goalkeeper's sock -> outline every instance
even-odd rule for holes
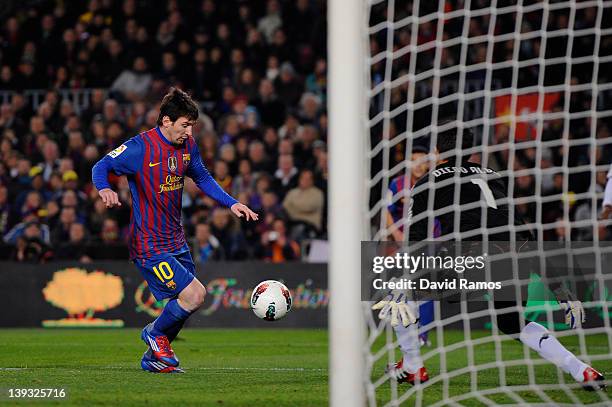
[[[520,336],[520,340],[529,347],[537,352],[543,358],[554,364],[565,372],[570,374],[576,381],[581,382],[584,380],[583,373],[588,366],[577,358],[574,354],[569,351],[543,326],[534,322],[529,322],[522,330]]]
[[[177,299],[172,299],[167,303],[159,317],[153,322],[150,331],[151,334],[155,336],[166,335],[170,341],[170,335],[174,335],[173,339],[174,339],[191,313],[180,306]]]
[[[405,328],[401,323],[398,326],[394,327],[398,340],[399,345],[403,355],[403,369],[410,373],[417,373],[420,368],[424,367],[423,361],[420,354],[420,345],[418,335],[418,328],[417,324],[412,324]]]

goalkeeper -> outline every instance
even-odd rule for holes
[[[464,236],[464,240],[478,241],[483,240],[479,231],[490,230],[489,241],[511,241],[509,224],[516,226],[517,249],[534,239],[531,232],[525,229],[523,220],[515,214],[514,219],[510,219],[510,213],[506,204],[506,189],[500,175],[492,170],[484,168],[468,155],[458,157],[451,154],[459,149],[468,150],[473,147],[473,136],[466,128],[459,132],[454,128],[438,133],[436,145],[437,167],[417,182],[412,192],[411,217],[417,219],[409,225],[408,235],[409,247],[428,238],[428,218],[419,216],[428,211],[429,193],[435,194],[432,201],[441,229],[441,237],[456,235]],[[517,301],[494,301],[499,330],[515,338],[537,352],[540,356],[554,364],[570,375],[578,382],[584,383],[585,389],[604,388],[604,376],[580,360],[563,346],[546,328],[533,321],[526,321],[521,329],[521,315],[516,311]],[[392,325],[399,325],[400,319],[403,326],[409,326],[418,320],[418,310],[411,301],[406,301],[406,293],[395,292],[374,305],[372,309],[381,309],[381,318],[392,316]],[[400,382],[407,381],[408,377],[420,379],[418,374],[422,365],[418,349],[418,341],[414,341],[413,346],[407,349],[402,348],[403,359],[394,366],[388,369],[388,373]],[[578,328],[585,319],[582,304],[562,287],[555,290],[558,300],[565,310],[566,322],[572,329]],[[455,222],[455,205],[470,206],[461,210],[459,222]],[[460,189],[456,195],[453,179],[458,175],[460,179]],[[455,231],[456,223],[461,230]],[[481,224],[484,218],[487,224]]]

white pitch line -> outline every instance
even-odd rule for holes
[[[314,371],[327,372],[327,369],[317,368],[268,368],[246,367],[242,368],[236,367],[216,367],[218,368],[210,367],[195,367],[187,369],[194,370],[216,370],[235,371],[239,371],[243,370],[250,371]]]
[[[319,368],[292,368],[272,367],[268,368],[264,367],[185,367],[191,371],[195,371],[199,370],[206,371],[268,371],[275,372],[273,371],[284,372],[284,371],[291,372],[327,372],[327,369]],[[0,371],[13,371],[37,369],[37,370],[50,369],[68,369],[75,370],[74,367],[53,367],[47,366],[45,367],[21,368],[13,368],[9,367],[5,368],[0,367]],[[127,366],[95,366],[95,369],[106,370],[131,370],[135,367]],[[81,369],[76,369],[78,371]]]
[[[270,367],[272,368],[258,367],[192,367],[186,366],[184,367],[190,371],[204,370],[202,371],[273,371],[279,371],[312,372],[327,372],[327,369],[319,368],[286,368],[276,367],[278,368]],[[96,367],[96,369],[133,369],[132,367],[120,366],[105,366],[101,367]]]

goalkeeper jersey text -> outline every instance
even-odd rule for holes
[[[432,171],[424,176],[416,183],[412,192],[411,212],[412,222],[409,226],[409,242],[415,242],[422,241],[428,238],[427,230],[428,216],[423,216],[427,211],[435,210],[435,219],[439,220],[441,230],[440,237],[459,232],[465,232],[503,227],[503,230],[499,230],[489,234],[489,241],[509,241],[511,236],[508,230],[509,225],[524,225],[523,221],[516,212],[512,220],[506,202],[506,186],[497,172],[466,160],[462,161],[460,166],[455,166],[455,160],[451,158],[448,162],[440,164]],[[533,240],[530,231],[517,232],[516,238],[522,240]],[[466,234],[460,240],[482,240],[482,234]],[[455,231],[455,214],[459,214],[459,230]],[[433,208],[429,206],[429,193],[434,193],[433,202]],[[456,199],[455,195],[456,184],[461,186]],[[486,211],[483,224],[482,210]]]

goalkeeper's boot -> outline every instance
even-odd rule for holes
[[[157,373],[184,373],[184,370],[174,366],[170,366],[162,362],[155,358],[151,349],[149,348],[144,354],[141,360],[141,365],[142,369],[148,372]]]
[[[423,383],[427,382],[429,379],[427,371],[425,367],[421,367],[416,373],[411,373],[407,371],[403,368],[403,357],[400,361],[394,364],[388,365],[385,371],[387,375],[395,379],[399,383],[408,383],[412,385]]]
[[[603,375],[591,367],[588,367],[584,370],[583,375],[584,379],[583,384],[584,382],[583,388],[588,391],[601,390],[605,389],[606,385],[605,384],[605,379]]]
[[[168,338],[164,335],[154,336],[149,331],[153,324],[148,324],[142,331],[141,338],[150,348],[155,358],[169,366],[175,367],[179,365],[179,361],[171,347]]]

